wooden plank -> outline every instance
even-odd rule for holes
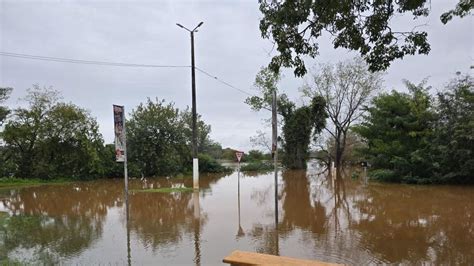
[[[270,255],[236,250],[234,251],[228,256],[223,259],[223,263],[228,263],[232,265],[287,265],[294,265],[317,266],[328,266],[343,265],[341,264],[335,264],[312,260],[306,260],[287,257]]]

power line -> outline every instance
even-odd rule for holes
[[[211,74],[197,67],[195,67],[195,69],[204,74],[227,86],[236,90],[247,95],[252,96],[256,96],[248,92],[238,88],[232,85],[227,82],[226,82]]]
[[[191,66],[185,65],[164,65],[144,64],[126,63],[116,62],[98,61],[88,60],[84,60],[65,58],[51,57],[34,55],[26,54],[15,53],[5,52],[0,52],[0,55],[3,56],[19,58],[36,60],[47,61],[59,62],[70,63],[80,64],[99,65],[108,66],[131,67],[136,67],[159,68],[188,68]]]
[[[0,56],[12,57],[17,58],[36,60],[58,62],[79,64],[94,65],[108,66],[129,67],[136,67],[159,68],[188,68],[191,66],[183,65],[164,65],[144,64],[128,63],[116,62],[104,61],[86,60],[66,58],[43,56],[17,53],[5,52],[0,52]],[[226,81],[222,80],[215,76],[200,68],[195,67],[196,70],[209,77],[227,86],[228,87],[238,91],[249,96],[256,96],[251,93],[236,87]]]

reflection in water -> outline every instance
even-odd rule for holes
[[[2,222],[2,229],[0,246],[1,254],[0,260],[10,262],[21,261],[25,263],[37,262],[52,263],[57,263],[60,258],[74,256],[89,248],[102,234],[104,221],[107,214],[107,208],[121,205],[120,195],[120,189],[112,188],[105,182],[101,184],[83,183],[73,185],[32,187],[28,188],[7,190],[9,194],[2,197],[0,207],[7,213]],[[20,259],[11,255],[20,255]]]
[[[237,239],[242,237],[245,236],[245,233],[241,225],[241,221],[240,202],[241,202],[240,197],[240,169],[239,167],[237,175],[238,174],[237,180],[238,184],[237,188],[238,186],[238,231],[236,237]]]
[[[74,184],[0,190],[0,263],[70,264],[126,264],[130,265],[167,264],[201,265],[217,264],[233,250],[237,249],[355,265],[378,264],[428,264],[465,265],[474,262],[474,188],[453,186],[418,186],[370,183],[364,185],[364,179],[354,180],[349,170],[339,179],[334,179],[311,168],[306,171],[280,171],[278,182],[278,195],[274,197],[274,173],[253,176],[236,173],[226,176],[201,176],[201,191],[193,193],[131,193],[127,201],[123,196],[123,181],[102,181]],[[149,179],[146,187],[192,186],[192,179]],[[131,180],[130,189],[139,188],[145,184],[138,180]],[[276,216],[275,201],[279,210]]]
[[[129,224],[130,219],[129,210],[129,198],[128,193],[125,193],[126,212],[126,229],[127,247],[127,264],[130,266],[131,264],[131,252],[130,235],[130,228]]]

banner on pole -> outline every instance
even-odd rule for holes
[[[114,122],[115,144],[115,148],[116,162],[124,162],[125,160],[125,142],[124,121],[124,107],[122,106],[117,105],[113,105],[114,118]]]

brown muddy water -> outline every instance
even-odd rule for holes
[[[395,263],[400,264],[417,264],[472,265],[474,261],[474,187],[446,186],[417,186],[371,183],[366,184],[362,180],[346,178],[338,183],[323,175],[316,175],[317,169],[311,168],[307,171],[280,171],[278,182],[278,216],[275,215],[274,173],[257,174],[201,175],[201,190],[197,192],[164,193],[130,193],[128,219],[122,180],[107,180],[61,185],[48,185],[24,188],[0,190],[0,261],[40,264],[127,265],[179,264],[184,265],[222,265],[221,260],[235,249],[354,265]],[[167,186],[192,185],[191,179],[159,179],[146,182],[131,179],[131,188]]]

